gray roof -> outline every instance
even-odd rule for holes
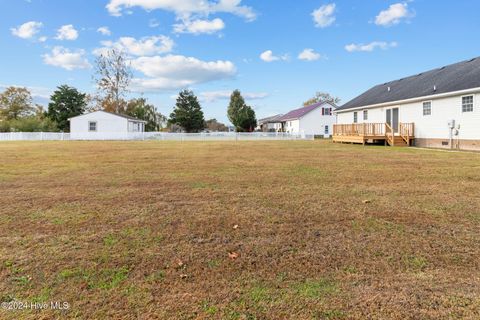
[[[272,116],[266,118],[260,119],[258,121],[259,124],[267,123],[271,123],[280,122],[278,121],[283,115],[284,114],[280,114]]]
[[[480,57],[457,63],[408,77],[378,85],[374,87],[340,107],[337,111],[396,101],[435,95],[475,88],[480,87]]]
[[[128,115],[117,113],[110,112],[102,110],[100,110],[100,111],[114,115],[125,118],[129,120],[135,121],[138,122],[147,122],[145,121]]]

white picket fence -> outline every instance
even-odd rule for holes
[[[9,132],[5,133],[0,133],[0,141],[59,141],[88,140],[92,141],[103,140],[137,141],[148,140],[173,141],[251,141],[274,140],[314,140],[314,135],[301,133],[297,134],[283,133],[269,133],[259,132],[247,133],[225,132],[203,133],[176,133],[154,132],[143,132],[111,133],[90,132],[82,133],[64,133],[42,132]]]

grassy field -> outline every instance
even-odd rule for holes
[[[118,318],[135,319],[480,319],[480,154],[397,148],[341,145],[315,141],[311,142],[166,143],[150,142],[0,142],[0,300],[5,303],[15,299],[28,302],[69,302],[69,310],[0,311],[0,319],[32,319],[62,317],[84,319]]]

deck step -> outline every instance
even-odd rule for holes
[[[407,146],[407,144],[404,139],[400,136],[395,136],[394,139],[394,145],[397,146]],[[392,143],[388,142],[389,145],[392,145],[390,144]]]

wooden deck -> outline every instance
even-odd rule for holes
[[[350,143],[358,143],[364,145],[368,143],[385,143],[385,145],[396,146],[410,146],[415,138],[414,131],[414,123],[399,123],[399,128],[398,132],[394,132],[390,125],[386,123],[357,123],[355,124],[335,124],[333,128],[333,142]]]

